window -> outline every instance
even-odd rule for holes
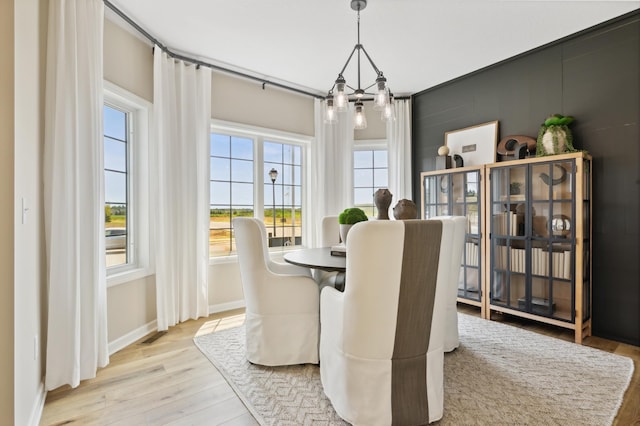
[[[233,218],[243,216],[259,218],[265,223],[269,247],[288,247],[302,244],[303,188],[303,159],[307,141],[305,137],[264,129],[216,121],[212,126],[210,161],[210,257],[219,257],[234,254],[236,250],[233,232]]]
[[[129,197],[129,167],[128,162],[130,141],[129,128],[129,114],[125,111],[121,110],[114,106],[105,104],[103,108],[104,122],[104,167],[105,203],[105,225],[106,267],[128,264],[131,257],[127,242],[127,209]]]
[[[301,245],[302,225],[302,181],[301,177],[302,169],[302,150],[300,146],[266,141],[264,145],[264,174],[266,178],[264,182],[264,202],[265,210],[263,219],[268,228],[268,236],[271,247],[282,246]],[[270,171],[277,171],[277,176]]]
[[[105,233],[105,251],[108,280],[109,285],[135,279],[132,273],[142,276],[148,275],[149,256],[148,203],[148,164],[147,160],[148,120],[149,103],[108,82],[105,83],[103,114],[104,131],[103,144],[104,155]]]
[[[380,143],[373,145],[370,143],[358,145],[356,140],[356,147],[353,153],[354,175],[353,174],[354,190],[354,205],[364,210],[368,217],[373,217],[377,216],[377,210],[374,203],[374,194],[379,188],[388,188],[388,165],[386,144]]]
[[[210,159],[210,256],[226,255],[236,250],[232,230],[232,221],[234,217],[246,216],[254,217],[254,139],[223,134],[213,133],[210,138]]]

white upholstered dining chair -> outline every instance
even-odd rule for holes
[[[445,288],[449,271],[447,257],[451,249],[454,224],[449,220],[407,220],[403,221],[368,221],[355,224],[349,233],[345,291],[342,293],[329,287],[323,289],[321,295],[321,308],[320,371],[323,388],[339,416],[355,425],[424,424],[440,419],[443,414],[444,390],[443,384]]]
[[[246,338],[246,357],[250,362],[267,366],[318,363],[319,319],[319,287],[308,272],[298,275],[287,273],[277,273],[269,267],[269,257],[263,223],[256,218],[234,218],[233,224],[246,308],[245,318]]]
[[[449,260],[448,264],[449,268],[448,281],[446,285],[446,303],[445,316],[444,349],[445,352],[451,352],[459,346],[458,316],[457,305],[458,286],[466,233],[468,221],[467,216],[438,216],[430,219],[437,220],[451,220],[454,225],[454,231],[452,239],[453,243],[449,255]]]
[[[321,221],[320,247],[330,247],[339,244],[340,240],[338,216],[329,215],[331,216],[324,216]],[[313,273],[315,279],[321,289],[326,286],[336,287],[337,272],[327,271],[316,269]]]

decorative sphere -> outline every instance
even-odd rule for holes
[[[446,145],[442,145],[444,146],[439,147],[438,151],[438,155],[440,156],[444,156],[448,155],[450,151],[448,147]]]

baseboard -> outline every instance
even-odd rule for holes
[[[245,300],[238,300],[236,301],[230,302],[212,305],[209,306],[209,314],[217,313],[245,307]]]
[[[108,344],[109,355],[111,355],[118,351],[135,342],[141,338],[157,330],[157,319],[150,322],[118,338]],[[245,307],[245,303],[244,300],[238,300],[236,301],[212,305],[209,306],[209,314],[222,312]]]
[[[158,321],[154,320],[120,337],[113,341],[108,344],[109,355],[111,355],[118,351],[135,342],[148,334],[157,330],[157,322]]]
[[[45,390],[44,377],[38,387],[36,398],[29,420],[28,425],[33,426],[38,426],[41,420],[42,415],[47,393]]]

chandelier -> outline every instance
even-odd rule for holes
[[[393,94],[389,91],[383,72],[378,69],[360,41],[360,11],[365,9],[368,0],[351,0],[351,8],[357,12],[357,42],[334,83],[325,100],[325,123],[337,123],[337,112],[346,110],[349,101],[354,101],[354,113],[353,120],[355,129],[363,129],[367,127],[367,122],[364,109],[363,101],[368,100],[365,96],[373,96],[373,109],[381,112],[381,120],[393,120],[395,115],[393,98]],[[374,83],[362,89],[361,84],[361,53],[365,56],[377,76]],[[348,85],[343,75],[352,58],[357,54],[357,88]],[[372,87],[374,91],[368,92]]]

